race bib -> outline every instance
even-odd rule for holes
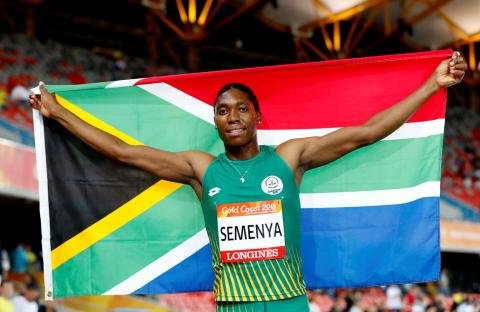
[[[240,262],[281,258],[285,258],[285,242],[281,200],[270,200],[266,201],[234,203],[217,205],[218,234],[219,238],[220,255],[222,262]]]

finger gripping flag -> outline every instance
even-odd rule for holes
[[[189,186],[158,179],[140,170],[111,160],[95,151],[75,137],[54,120],[42,117],[37,113],[35,117],[35,135],[39,178],[43,249],[47,298],[79,295],[164,293],[211,290],[213,282],[210,248],[204,225],[200,203]],[[451,55],[451,50],[366,58],[159,77],[72,86],[48,86],[49,91],[54,92],[60,104],[86,122],[132,145],[146,145],[173,152],[196,149],[217,155],[224,150],[213,123],[213,101],[218,90],[227,83],[240,82],[252,87],[259,100],[263,118],[258,132],[259,144],[274,146],[293,138],[324,135],[341,127],[359,125],[375,114],[399,102],[418,88],[431,74],[440,62]],[[432,281],[439,277],[439,207],[441,155],[447,90],[442,89],[435,94],[399,129],[379,142],[355,151],[334,162],[306,173],[301,185],[303,272],[309,288],[354,287]]]

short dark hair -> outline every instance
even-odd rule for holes
[[[38,283],[36,281],[32,281],[30,282],[26,285],[26,289],[34,290],[38,290],[40,289]]]
[[[216,96],[214,103],[214,109],[217,102],[220,96],[224,93],[232,89],[236,89],[245,93],[254,106],[254,108],[256,112],[260,112],[259,103],[257,98],[252,89],[246,85],[241,83],[233,82],[234,83],[229,83],[223,86],[219,91]]]

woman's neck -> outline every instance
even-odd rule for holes
[[[240,146],[225,146],[226,155],[228,159],[233,160],[244,160],[249,159],[254,157],[260,152],[260,148],[256,140],[252,140],[252,141],[244,145]]]

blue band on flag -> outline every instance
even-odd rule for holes
[[[326,288],[361,287],[367,285],[384,285],[388,282],[398,284],[437,280],[440,272],[439,231],[439,197],[428,197],[404,204],[381,206],[324,209],[302,209],[302,240],[303,264],[305,280],[309,288]],[[310,248],[316,245],[320,248]],[[386,241],[386,237],[392,238]]]
[[[137,290],[133,294],[148,294],[167,293],[178,292],[201,291],[211,291],[212,289],[214,279],[211,261],[212,257],[210,244],[209,243],[182,262]]]
[[[404,204],[379,206],[318,209],[312,208],[302,209],[302,247],[304,276],[308,287],[313,289],[329,287],[361,287],[367,285],[383,285],[390,281],[399,284],[438,279],[440,268],[440,254],[437,247],[439,243],[439,197],[428,197]],[[184,261],[137,290],[137,294],[199,291],[198,290],[212,290],[213,280],[210,245],[206,245]],[[385,237],[395,237],[397,240],[385,240]],[[312,248],[312,246],[321,246],[321,248]]]

